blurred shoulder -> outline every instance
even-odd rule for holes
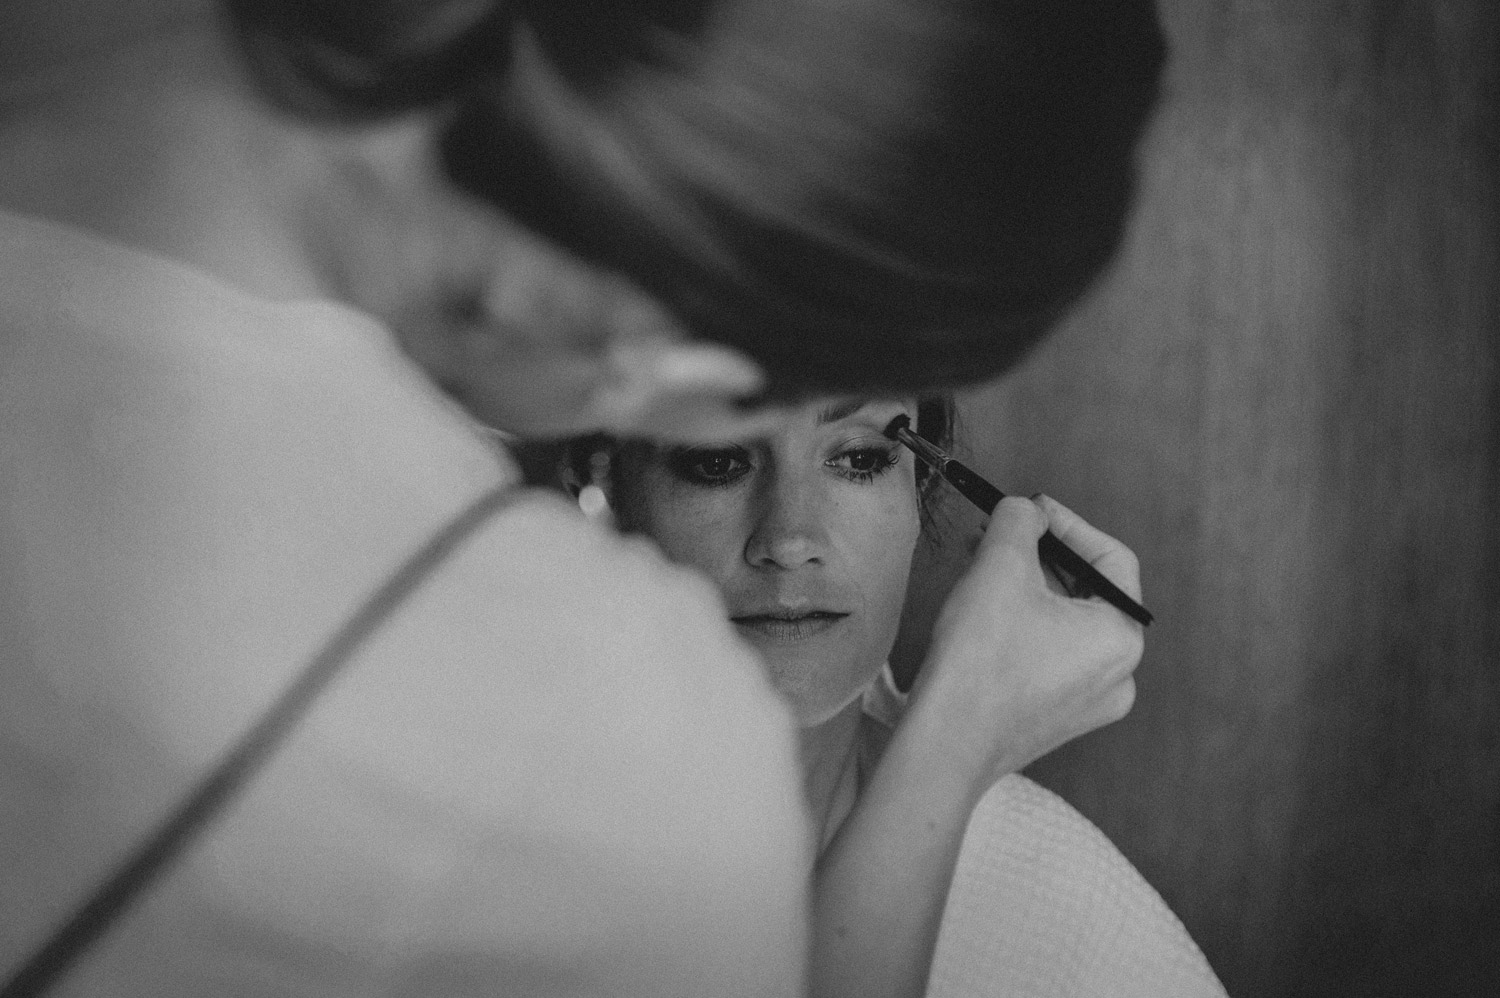
[[[718,591],[701,575],[670,563],[651,542],[616,535],[581,517],[573,506],[551,492],[525,488],[453,561],[431,592],[420,596],[415,615],[427,608],[484,636],[486,657],[501,656],[513,681],[590,684],[614,697],[613,710],[644,712],[654,710],[734,721],[728,732],[773,731],[779,738],[790,723],[751,651],[732,633]]]
[[[793,994],[806,956],[806,895],[811,858],[788,720],[752,658],[730,633],[712,589],[642,546],[604,534],[550,495],[524,494],[476,534],[398,613],[220,835],[209,857],[236,914],[314,937],[338,933],[337,947],[401,952],[400,972],[426,987],[459,979],[479,993],[493,980],[567,982],[584,994]],[[366,857],[358,866],[314,866],[312,858],[341,854]],[[367,911],[386,912],[373,927]]]

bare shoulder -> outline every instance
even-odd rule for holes
[[[78,979],[123,993],[176,994],[257,973],[274,982],[329,980],[386,994],[489,994],[498,985],[515,994],[796,994],[802,975],[809,848],[786,723],[747,652],[732,638],[711,588],[662,560],[652,549],[601,534],[552,499],[527,495],[492,520],[390,619],[275,759]],[[5,946],[8,961],[40,925]]]
[[[732,637],[712,589],[644,548],[595,531],[559,501],[529,494],[479,529],[371,638],[268,765],[83,970],[102,993],[151,995],[302,992],[441,993],[548,993],[545,983],[576,994],[784,993],[799,977],[808,853],[786,720],[747,652]],[[373,587],[463,504],[504,477],[455,416],[350,317],[330,312],[278,313],[279,333],[260,309],[205,309],[175,273],[161,275],[157,309],[119,309],[107,282],[74,302],[66,324],[23,336],[47,312],[45,287],[1,315],[24,370],[8,364],[4,410],[0,486],[10,515],[0,526],[0,807],[25,819],[0,829],[0,965],[12,965],[179,799]],[[205,339],[200,328],[243,332]]]
[[[380,861],[339,886],[340,905],[307,925],[326,932],[354,897],[366,895],[372,909],[399,882],[405,920],[383,921],[385,949],[413,953],[401,971],[419,982],[463,968],[480,984],[527,969],[598,977],[600,993],[778,993],[799,980],[809,854],[787,722],[747,651],[732,637],[712,587],[664,562],[652,549],[604,535],[551,499],[530,495],[496,518],[398,617],[303,740],[296,765],[284,766],[257,794],[258,819],[216,842],[221,855],[251,856],[291,831],[304,842],[358,842]],[[286,876],[284,849],[245,883]],[[320,876],[309,866],[288,886]]]
[[[703,578],[667,562],[652,545],[599,531],[550,494],[528,493],[494,519],[394,621],[380,651],[364,670],[383,688],[431,688],[437,680],[427,668],[411,669],[408,662],[446,662],[447,692],[430,703],[451,713],[444,729],[467,717],[466,744],[500,743],[508,765],[527,755],[554,775],[570,762],[578,766],[577,778],[591,782],[609,772],[600,787],[696,788],[693,779],[732,781],[749,794],[772,789],[775,780],[792,771],[789,721],[748,648],[733,635],[715,588]],[[705,751],[718,761],[700,766]],[[695,789],[722,794],[724,786]]]

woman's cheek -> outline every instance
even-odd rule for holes
[[[920,531],[920,510],[913,483],[897,483],[911,485],[911,491],[887,492],[879,508],[871,511],[871,518],[863,533],[866,540],[862,560],[864,574],[876,591],[876,598],[883,602],[883,611],[898,613],[903,601],[912,558]]]
[[[734,539],[735,535],[734,518],[724,503],[709,499],[705,501],[689,501],[663,504],[658,508],[648,531],[671,560],[697,569],[722,584],[735,559]]]

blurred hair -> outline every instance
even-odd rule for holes
[[[1106,265],[1121,239],[1134,189],[1134,149],[1156,97],[1165,47],[1150,0],[360,0],[226,0],[253,68],[271,99],[300,115],[356,122],[438,104],[451,114],[442,147],[450,178],[575,254],[629,278],[657,297],[694,335],[737,346],[766,367],[776,396],[845,392],[910,394],[980,381],[1012,366]]]

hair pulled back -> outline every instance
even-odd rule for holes
[[[452,114],[442,148],[450,178],[575,254],[627,277],[660,299],[695,335],[739,347],[766,367],[778,395],[836,391],[910,393],[979,381],[1011,366],[1107,263],[1121,239],[1134,188],[1134,148],[1156,98],[1165,45],[1149,0],[509,0],[227,0],[250,59],[271,98],[299,114],[355,122],[442,103]]]

